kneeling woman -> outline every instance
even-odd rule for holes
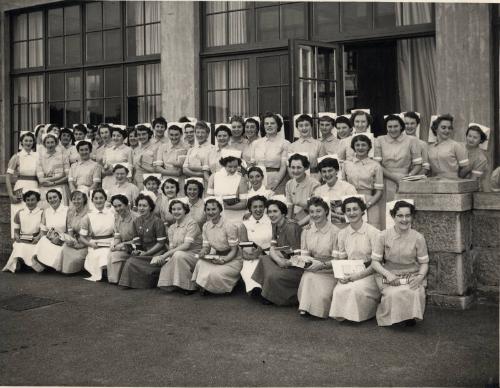
[[[8,261],[2,271],[10,271],[14,273],[20,268],[20,259],[28,266],[32,268],[37,272],[43,271],[44,267],[32,258],[35,254],[37,243],[41,237],[40,230],[42,210],[36,206],[40,200],[40,192],[35,189],[24,192],[23,197],[26,207],[18,211],[14,218],[14,236],[13,249]]]
[[[374,272],[370,264],[373,249],[376,243],[380,231],[373,226],[364,222],[362,217],[366,210],[366,206],[362,199],[355,197],[348,197],[342,204],[342,211],[349,221],[349,225],[338,233],[338,248],[334,255],[336,259],[345,260],[363,260],[365,265],[366,269],[339,280],[333,291],[332,303],[329,316],[338,320],[348,320],[358,322],[374,318],[380,298],[380,293],[374,277]]]
[[[208,198],[205,203],[205,210],[208,220],[204,225],[202,230],[203,246],[199,254],[199,258],[194,271],[192,279],[201,289],[202,294],[208,292],[217,294],[230,293],[238,280],[243,263],[239,255],[239,244],[238,229],[237,225],[224,219],[221,215],[223,209],[222,200],[214,198]],[[210,254],[212,250],[220,257],[213,259],[209,259],[204,256]]]
[[[294,305],[298,304],[297,293],[303,270],[299,268],[291,266],[287,257],[279,250],[275,249],[277,247],[288,247],[293,250],[299,249],[300,245],[302,229],[297,223],[286,218],[288,211],[285,197],[283,196],[283,201],[272,199],[266,202],[267,214],[272,224],[272,236],[271,247],[268,255],[261,257],[253,274],[252,279],[262,286],[261,296],[266,300],[274,304],[282,306]]]
[[[165,228],[163,223],[158,217],[153,214],[155,207],[155,202],[151,197],[142,193],[136,198],[136,207],[140,216],[133,221],[134,229],[134,243],[140,246],[140,249],[134,249],[131,253],[132,256],[126,261],[119,282],[120,286],[135,288],[156,288],[161,267],[151,263],[153,256],[159,255],[165,253],[166,235]]]
[[[175,223],[170,226],[168,230],[169,250],[165,253],[153,258],[152,263],[162,266],[159,278],[158,286],[166,291],[173,291],[177,289],[181,289],[187,294],[194,292],[196,289],[196,284],[191,280],[194,269],[198,259],[196,255],[198,254],[202,246],[202,239],[200,227],[196,221],[191,217],[189,205],[180,200],[174,199],[169,203],[169,211],[175,219]]]
[[[91,276],[85,280],[98,281],[102,279],[102,269],[106,268],[111,244],[113,240],[114,220],[113,211],[109,208],[105,207],[107,196],[104,190],[98,189],[92,192],[92,202],[95,208],[88,213],[86,218],[82,222],[80,233],[80,240],[88,247],[88,251],[84,265],[85,270],[89,272]]]
[[[313,257],[312,262],[305,270],[302,276],[298,291],[299,307],[299,311],[301,315],[309,314],[317,317],[324,318],[328,317],[329,310],[331,305],[333,290],[336,283],[330,262],[333,258],[333,254],[337,249],[337,238],[339,229],[328,221],[329,205],[322,199],[318,197],[313,197],[308,201],[307,209],[312,224],[305,227],[301,237],[301,254]]]
[[[429,259],[425,240],[423,235],[411,228],[412,221],[415,214],[415,207],[410,203],[403,201],[397,201],[390,213],[395,222],[394,227],[385,230],[380,234],[372,254],[372,267],[379,274],[376,278],[377,284],[382,294],[382,298],[376,313],[378,326],[387,326],[401,322],[411,325],[415,324],[415,319],[422,320],[425,308],[425,290]]]

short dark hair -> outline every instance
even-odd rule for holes
[[[51,189],[47,191],[45,197],[47,201],[48,199],[49,192],[50,193],[56,193],[60,200],[62,200],[62,194],[59,190],[53,189]]]
[[[319,117],[318,122],[328,122],[334,126],[335,124],[335,119],[334,119],[331,117],[326,115],[322,115],[324,116]]]
[[[97,133],[98,131],[99,136],[101,136],[101,130],[104,129],[108,129],[108,130],[111,136],[111,127],[110,125],[106,123],[103,123],[99,125],[98,129]]]
[[[205,121],[200,120],[198,121],[197,121],[194,127],[195,127],[195,131],[198,128],[203,129],[209,134],[211,131],[210,127],[208,125]]]
[[[114,132],[118,132],[124,139],[126,139],[128,135],[128,131],[119,127],[115,126],[110,126],[111,134],[112,136]]]
[[[372,144],[371,139],[367,136],[363,134],[358,134],[354,136],[353,136],[351,140],[351,147],[354,151],[355,150],[355,146],[354,148],[356,142],[359,141],[365,142],[369,147],[369,151],[372,147]]]
[[[226,125],[220,125],[215,131],[215,136],[217,136],[219,132],[223,131],[227,133],[230,138],[232,135],[230,128]]]
[[[145,179],[144,179],[143,183],[144,187],[148,182],[153,181],[158,185],[158,188],[161,184],[161,183],[160,179],[155,176],[150,175]]]
[[[82,191],[78,190],[76,190],[71,193],[70,198],[72,200],[74,199],[75,195],[80,194],[83,196],[83,201],[85,206],[88,202],[88,197],[86,193]]]
[[[89,151],[92,152],[93,148],[92,143],[90,141],[86,140],[80,140],[76,146],[76,149],[79,153],[80,148],[85,145],[89,146]]]
[[[105,198],[106,201],[107,199],[107,195],[105,191],[101,188],[93,190],[91,197],[91,200],[94,200],[95,195],[99,193],[101,193]]]
[[[261,195],[256,195],[251,197],[250,197],[247,202],[247,208],[250,212],[251,211],[251,207],[254,202],[259,201],[263,202],[265,208],[266,206],[267,201],[266,197],[265,197]]]
[[[166,129],[168,124],[167,121],[164,117],[161,116],[156,118],[152,121],[152,125],[153,129],[156,125],[156,124],[160,124],[164,126],[165,126]]]
[[[344,116],[340,116],[335,119],[335,126],[337,126],[337,124],[341,124],[342,123],[348,125],[349,128],[352,128],[352,124],[350,119]]]
[[[193,179],[188,179],[185,181],[184,188],[184,193],[187,193],[187,190],[188,186],[193,184],[197,186],[198,190],[198,197],[201,198],[203,197],[204,189],[204,187],[202,183],[197,180]]]
[[[71,143],[72,144],[76,143],[75,142],[75,138],[73,132],[70,128],[64,127],[65,128],[61,128],[59,136],[59,141],[64,133],[65,133],[70,135]]]
[[[321,197],[312,196],[307,202],[306,211],[308,214],[309,212],[309,208],[312,206],[317,206],[322,207],[325,211],[328,216],[330,209],[329,203],[328,205]]]
[[[412,216],[416,214],[416,209],[414,205],[406,201],[400,200],[401,201],[397,201],[394,206],[393,209],[390,210],[390,216],[394,218],[399,210],[399,209],[404,208],[409,208]]]
[[[31,132],[27,132],[23,134],[22,133],[19,140],[21,144],[23,140],[26,137],[31,137],[33,141],[33,150],[36,150],[36,139],[35,135]]]
[[[176,130],[181,134],[183,133],[183,129],[179,126],[177,125],[170,125],[172,126],[168,127],[168,131],[172,130]]]
[[[260,125],[261,136],[264,137],[265,135],[265,127],[264,122],[266,118],[273,118],[277,124],[277,132],[280,132],[283,126],[283,122],[281,118],[276,114],[272,112],[266,112],[262,117]]]
[[[190,212],[190,208],[189,205],[183,202],[178,199],[174,199],[170,201],[169,206],[169,212],[172,213],[172,211],[173,205],[177,204],[181,204],[185,212],[185,214],[188,214]]]
[[[296,153],[295,153],[289,157],[288,161],[288,165],[290,168],[292,161],[296,160],[301,161],[305,169],[307,169],[310,167],[310,163],[307,157],[303,155]]]
[[[184,115],[185,116],[180,117],[178,120],[179,123],[190,123],[190,121],[188,117]]]
[[[82,132],[86,135],[88,131],[86,126],[80,123],[78,123],[73,127],[73,131],[77,131],[77,130]]]
[[[126,170],[127,174],[130,172],[129,168],[128,168],[124,165],[119,163],[114,166],[112,171],[113,173],[117,170],[122,168]]]
[[[454,119],[452,115],[448,114],[442,114],[444,115],[440,115],[432,122],[431,127],[431,129],[434,135],[436,135],[437,129],[439,125],[442,121],[450,121],[452,125],[452,129],[453,127],[453,123]]]
[[[309,115],[305,114],[300,114],[295,121],[295,126],[298,127],[299,122],[307,121],[312,127],[313,123],[313,120]]]
[[[469,126],[466,132],[466,136],[468,135],[469,131],[475,131],[480,134],[480,143],[484,143],[487,139],[487,135],[486,134],[480,127],[476,125]]]
[[[112,205],[114,201],[117,200],[119,201],[126,206],[128,206],[129,202],[128,198],[125,195],[121,194],[116,194],[111,197],[111,203]]]
[[[219,161],[220,164],[225,167],[228,163],[235,161],[237,161],[239,166],[243,165],[242,164],[242,160],[239,158],[232,156],[228,156],[221,158]]]
[[[135,201],[135,205],[137,208],[139,201],[144,200],[147,202],[151,212],[154,211],[156,205],[152,198],[148,195],[146,195],[142,193],[140,193],[137,197]]]
[[[178,194],[180,190],[180,186],[178,181],[172,178],[167,178],[161,185],[161,192],[164,193],[164,188],[167,182],[168,183],[173,184],[176,188],[176,195]]]
[[[58,139],[56,135],[52,133],[47,133],[43,139],[42,142],[42,143],[45,147],[46,138],[47,139],[50,137],[54,139],[57,144],[58,140]]]
[[[150,140],[153,135],[153,131],[148,127],[144,125],[138,125],[135,129],[137,134],[138,131],[146,131]]]
[[[217,200],[213,198],[207,199],[204,205],[204,211],[206,211],[207,205],[211,203],[216,203],[217,205],[217,206],[221,212],[223,211],[223,207],[221,203]]]
[[[281,201],[272,199],[271,199],[266,202],[266,209],[268,210],[271,205],[273,205],[277,206],[281,213],[285,215],[286,216],[288,212],[288,208],[286,204]]]
[[[255,119],[252,117],[245,119],[245,127],[246,125],[246,124],[251,123],[255,124],[257,131],[259,128],[259,122]]]
[[[322,169],[326,167],[332,167],[336,170],[338,171],[339,169],[339,164],[337,159],[329,157],[328,157],[324,159],[318,164],[318,170],[321,172]]]
[[[234,123],[232,122],[237,122],[241,124],[243,128],[243,135],[245,131],[245,123],[244,119],[240,116],[238,115],[234,115],[236,116],[232,116],[230,120],[230,124]]]
[[[401,133],[404,131],[406,126],[404,120],[398,115],[392,114],[390,114],[386,116],[384,120],[384,127],[386,131],[387,129],[387,125],[389,121],[398,121],[401,127]]]
[[[418,126],[419,123],[420,125],[421,120],[419,116],[416,112],[412,111],[409,111],[404,113],[404,117],[407,118],[415,119]]]
[[[256,166],[251,166],[247,171],[247,176],[249,176],[251,172],[257,172],[263,177],[264,177],[264,173],[262,169],[260,167]]]
[[[37,201],[40,201],[41,197],[40,193],[36,191],[30,190],[28,190],[22,194],[23,201],[25,202],[27,199],[29,197],[33,195],[36,197]]]
[[[342,202],[341,207],[343,213],[345,213],[347,204],[353,203],[357,203],[360,208],[363,212],[367,209],[367,207],[365,203],[361,198],[357,197],[348,197]]]
[[[357,110],[353,112],[351,116],[351,126],[354,127],[354,121],[356,117],[362,115],[366,116],[367,120],[368,126],[371,126],[373,123],[373,119],[372,115],[362,110]]]

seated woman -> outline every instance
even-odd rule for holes
[[[131,257],[125,262],[119,282],[120,286],[132,288],[155,288],[157,285],[161,267],[151,263],[152,257],[162,254],[166,251],[165,247],[167,238],[165,228],[163,222],[157,217],[153,213],[155,206],[154,200],[148,195],[141,193],[136,200],[136,206],[138,211],[139,217],[133,221],[134,229],[134,242],[137,246],[131,253]]]
[[[337,249],[337,238],[339,229],[328,221],[329,207],[327,203],[322,199],[317,197],[312,197],[307,204],[307,210],[311,220],[311,224],[305,227],[301,237],[301,254],[312,257],[312,263],[305,269],[301,279],[298,291],[299,307],[299,314],[304,315],[309,314],[317,317],[324,318],[328,317],[329,310],[331,305],[333,290],[336,283],[332,270],[331,261],[333,258],[333,254]]]
[[[263,250],[269,249],[272,238],[272,228],[270,219],[265,213],[267,198],[258,194],[248,199],[248,209],[251,214],[249,218],[243,221],[243,225],[241,226],[240,237],[240,242],[253,242],[257,246],[242,248],[243,268],[242,266],[241,275],[246,287],[246,292],[254,294],[258,292],[260,295],[261,285],[253,280],[252,276],[259,262],[259,257],[263,254]]]
[[[134,221],[137,216],[130,211],[129,202],[128,198],[124,195],[118,194],[111,197],[111,204],[115,210],[114,221],[114,239],[110,247],[107,264],[107,272],[108,282],[114,284],[118,283],[124,263],[130,256],[132,249],[132,244],[134,236]]]
[[[36,206],[40,200],[40,192],[34,188],[23,193],[23,200],[26,205],[26,207],[18,211],[14,218],[14,239],[12,252],[5,266],[2,271],[9,271],[13,273],[20,269],[20,260],[37,272],[43,271],[44,267],[32,258],[35,254],[37,244],[41,237],[40,230],[42,210]]]
[[[253,166],[248,169],[247,175],[249,183],[248,198],[258,195],[262,195],[267,199],[271,198],[274,194],[273,190],[268,190],[263,183],[264,177],[264,173],[263,169],[257,166]]]
[[[114,180],[110,186],[108,193],[111,198],[116,195],[121,194],[126,196],[128,200],[129,206],[132,208],[139,193],[139,189],[132,183],[128,181],[127,177],[130,171],[130,165],[118,163],[113,165],[113,170]]]
[[[158,205],[159,203],[159,209],[156,209],[155,214],[159,214],[160,218],[164,224],[166,228],[175,222],[175,220],[169,210],[169,206],[170,202],[178,196],[180,189],[179,182],[173,178],[167,178],[161,186],[161,196],[159,201],[157,200]]]
[[[152,263],[161,266],[161,270],[158,283],[158,287],[166,291],[173,291],[177,289],[183,290],[185,294],[190,294],[196,291],[196,285],[191,279],[193,275],[193,271],[198,260],[197,256],[202,246],[202,241],[201,230],[198,224],[190,215],[190,208],[188,204],[174,198],[169,204],[170,212],[176,221],[168,229],[168,236],[169,244],[168,251],[163,254],[153,258]]]
[[[308,200],[313,194],[316,188],[320,186],[319,182],[313,178],[310,178],[306,173],[306,171],[309,167],[309,161],[306,156],[299,154],[293,154],[289,159],[289,170],[293,179],[287,182],[285,190],[288,208],[288,217],[297,221],[299,225],[303,226],[309,222],[309,217],[305,210]]]
[[[283,201],[276,199],[271,199],[266,203],[267,214],[272,224],[272,236],[271,247],[268,255],[261,256],[253,274],[252,279],[262,287],[261,295],[266,303],[272,303],[281,306],[298,305],[297,292],[303,271],[301,268],[291,266],[288,258],[285,253],[281,252],[277,247],[287,247],[291,250],[296,250],[300,248],[300,244],[302,229],[298,224],[286,218],[288,210],[282,195]]]
[[[88,252],[84,264],[85,270],[89,272],[91,276],[85,280],[96,281],[102,280],[102,270],[107,266],[110,247],[113,240],[114,220],[114,214],[110,208],[105,207],[107,196],[104,190],[98,189],[92,192],[91,200],[95,208],[88,213],[81,223],[80,234],[80,241],[88,246]]]
[[[188,200],[188,204],[190,208],[190,215],[193,220],[197,222],[201,229],[206,220],[206,216],[204,211],[203,192],[204,194],[203,178],[188,178],[185,182],[184,191]]]
[[[42,217],[40,229],[42,236],[37,246],[35,254],[38,261],[42,264],[50,267],[60,272],[62,268],[63,237],[67,230],[66,220],[67,222],[68,207],[61,204],[62,194],[59,190],[51,189],[47,191],[46,197],[49,207],[44,210]]]
[[[487,140],[487,135],[479,125],[471,125],[466,132],[466,147],[468,152],[469,162],[468,172],[465,176],[466,179],[477,179],[480,183],[480,191],[484,191],[485,188],[489,187],[488,182],[483,178],[487,176],[490,169],[487,156],[479,146]]]
[[[469,162],[467,149],[462,145],[451,138],[453,127],[453,117],[448,114],[437,116],[437,119],[432,123],[431,130],[437,138],[436,143],[430,143],[428,153],[432,176],[453,179],[464,178],[468,171]]]
[[[205,210],[207,217],[207,222],[204,224],[202,232],[203,240],[203,247],[199,254],[199,259],[195,267],[193,274],[192,279],[200,288],[202,295],[208,292],[217,294],[230,293],[240,277],[240,272],[243,264],[238,251],[239,238],[238,237],[238,227],[234,224],[224,219],[221,214],[223,210],[222,200],[211,197],[205,200]],[[205,257],[212,253],[218,256],[214,257]]]
[[[153,194],[155,202],[155,207],[154,214],[159,217],[161,217],[161,211],[163,204],[164,199],[162,194],[160,190],[161,182],[159,178],[161,176],[158,174],[143,174],[144,179],[143,183],[144,187],[144,190]]]
[[[334,255],[335,259],[346,260],[363,260],[366,269],[343,278],[339,279],[334,289],[329,316],[337,320],[348,320],[358,322],[370,319],[375,316],[380,297],[380,292],[375,281],[374,272],[370,264],[373,250],[380,232],[374,227],[364,222],[362,217],[367,207],[359,197],[349,197],[342,202],[342,210],[349,222],[348,226],[340,231],[338,235],[338,248]]]
[[[410,203],[403,201],[397,201],[390,213],[395,222],[395,226],[380,233],[372,253],[372,267],[378,274],[376,281],[382,295],[381,301],[376,313],[378,326],[387,326],[401,322],[411,325],[415,324],[415,319],[422,320],[425,308],[425,289],[427,282],[426,277],[428,270],[429,258],[425,240],[422,234],[411,228],[412,222],[415,212],[415,207]]]
[[[71,193],[71,198],[72,206],[68,210],[66,223],[67,229],[67,235],[65,235],[62,256],[61,272],[67,274],[71,274],[79,272],[83,269],[85,258],[87,255],[88,249],[86,245],[80,241],[79,235],[82,222],[88,212],[87,201],[88,203],[87,194],[77,190]]]

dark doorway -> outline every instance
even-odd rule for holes
[[[395,41],[379,43],[367,43],[344,46],[344,68],[345,80],[344,84],[345,94],[345,109],[347,113],[354,108],[370,108],[374,119],[372,131],[376,136],[386,133],[383,127],[383,115],[393,113],[400,112],[397,70],[397,50]]]

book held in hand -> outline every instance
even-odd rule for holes
[[[24,241],[33,241],[34,238],[32,234],[20,234],[20,239]]]
[[[258,248],[257,244],[256,243],[252,241],[247,241],[249,242],[240,242],[239,245],[242,248]]]
[[[308,268],[312,263],[313,258],[309,256],[297,255],[295,255],[290,258],[290,262],[292,266],[300,268]]]
[[[334,277],[338,279],[342,279],[354,274],[364,271],[366,268],[363,260],[331,260],[332,268],[334,273]]]
[[[96,243],[99,248],[110,247],[111,243],[110,241],[96,241]]]

